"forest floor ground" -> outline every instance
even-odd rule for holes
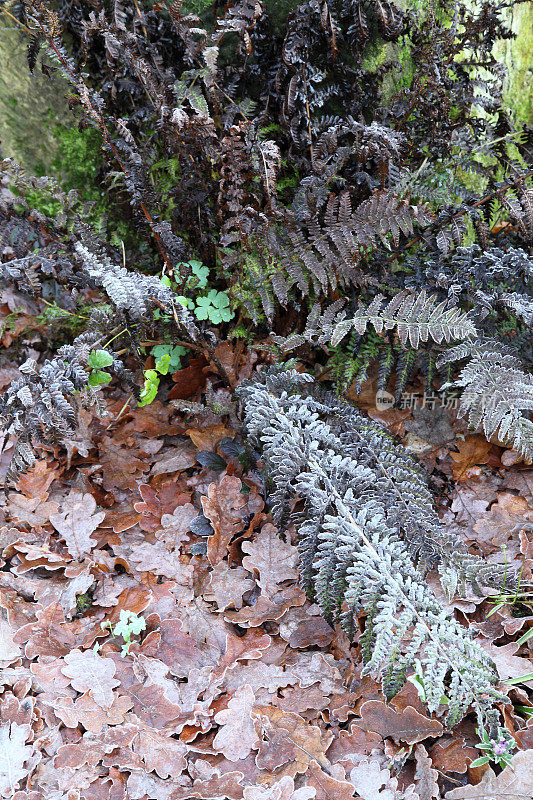
[[[0,796],[21,800],[142,800],[188,800],[194,798],[241,800],[381,800],[421,800],[506,797],[524,800],[533,796],[533,715],[530,639],[520,644],[533,622],[531,586],[533,559],[533,470],[513,452],[468,432],[452,408],[442,408],[442,396],[427,397],[422,410],[423,390],[415,384],[402,399],[406,408],[377,411],[375,384],[370,380],[356,400],[361,409],[388,427],[426,465],[443,517],[473,551],[492,561],[505,561],[522,575],[517,596],[490,598],[471,595],[451,602],[457,618],[475,633],[496,664],[502,681],[519,680],[506,688],[513,703],[502,711],[518,746],[512,765],[503,770],[468,766],[479,754],[473,714],[447,732],[437,714],[429,716],[412,681],[386,706],[378,681],[362,676],[357,638],[351,643],[339,627],[331,628],[298,586],[296,530],[280,534],[271,523],[261,475],[245,470],[221,442],[241,435],[236,403],[199,358],[173,375],[170,395],[143,408],[113,384],[103,392],[103,415],[80,410],[80,433],[67,450],[48,451],[5,495],[1,505],[0,641],[2,739]],[[256,357],[222,342],[217,353],[234,385],[253,374]],[[198,402],[209,380],[225,414],[181,412],[171,403],[174,397]],[[16,366],[3,363],[0,384],[4,389],[15,376]],[[436,573],[428,581],[446,604]],[[4,474],[10,457],[9,446],[1,459]]]

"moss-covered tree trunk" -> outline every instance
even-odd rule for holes
[[[56,151],[54,131],[58,124],[73,125],[73,115],[69,112],[65,97],[67,86],[58,76],[44,77],[38,65],[33,76],[29,71],[26,58],[27,37],[9,23],[5,17],[0,16],[0,145],[2,156],[16,158],[27,170],[41,175],[47,172]]]
[[[517,122],[525,122],[533,125],[533,2],[529,2],[512,9],[513,18],[512,29],[518,38],[500,45],[500,50],[508,70],[508,75],[506,83],[505,100],[507,106],[515,113]]]

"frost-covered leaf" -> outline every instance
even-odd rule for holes
[[[270,598],[278,589],[280,584],[287,580],[296,581],[298,577],[296,566],[298,559],[298,552],[296,547],[283,541],[274,526],[270,524],[266,524],[251,542],[243,542],[242,549],[247,555],[242,559],[243,567],[253,574],[258,575],[257,582],[264,594]]]
[[[228,703],[228,708],[220,711],[214,717],[216,723],[221,726],[214,739],[213,746],[217,752],[221,752],[230,761],[234,762],[246,758],[253,749],[257,749],[260,740],[256,728],[256,722],[251,713],[255,698],[251,687],[246,684],[238,689]]]
[[[62,504],[60,512],[51,515],[50,520],[54,527],[65,541],[70,554],[75,558],[80,559],[83,555],[90,553],[96,542],[90,536],[103,521],[105,517],[105,512],[96,512],[97,504],[92,495],[88,493],[83,494],[73,489]]]
[[[62,673],[71,679],[72,687],[82,694],[88,691],[97,704],[103,708],[111,708],[115,696],[113,691],[121,682],[115,678],[116,666],[110,658],[103,658],[92,650],[83,651],[75,649],[65,656],[66,666],[62,668]]]
[[[33,746],[25,745],[30,733],[28,725],[20,725],[14,722],[4,724],[0,728],[0,793],[2,797],[11,798],[20,781],[28,775],[28,769],[24,766],[33,753]]]

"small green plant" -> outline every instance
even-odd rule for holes
[[[486,730],[478,728],[477,732],[481,741],[476,746],[486,754],[471,762],[470,767],[479,767],[492,761],[502,767],[509,765],[512,761],[512,751],[517,747],[516,743],[510,735],[506,736],[502,734],[498,739],[491,739]]]
[[[91,369],[89,376],[89,385],[95,387],[111,382],[112,377],[110,373],[105,371],[105,368],[111,366],[113,362],[113,358],[107,350],[100,349],[96,350],[92,350],[88,359],[88,365]]]
[[[230,306],[230,300],[227,292],[211,289],[206,295],[202,295],[192,298],[185,295],[178,295],[177,300],[185,307],[192,311],[198,320],[208,320],[213,324],[218,324],[230,321],[235,315]],[[187,263],[192,273],[185,283],[185,290],[193,292],[198,289],[206,289],[208,284],[209,268],[199,261],[190,259]],[[162,283],[170,288],[177,289],[168,276],[164,275],[161,279]]]
[[[121,636],[124,641],[121,652],[122,657],[128,655],[130,648],[132,635],[138,635],[146,629],[146,621],[144,617],[137,615],[134,611],[122,610],[120,612],[119,622],[113,628],[110,621],[105,621],[100,624],[103,630],[109,629],[113,636],[117,637]]]
[[[230,321],[234,317],[234,313],[229,306],[229,298],[227,292],[221,292],[213,289],[205,296],[201,296],[196,299],[196,307],[194,310],[195,316],[200,320],[204,320],[209,319],[210,323],[217,324]]]
[[[153,347],[150,352],[156,360],[156,369],[158,368],[158,364],[162,366],[166,363],[165,358],[167,356],[169,357],[168,362],[169,369],[175,372],[181,368],[181,358],[188,352],[186,348],[179,345],[175,346],[168,344],[161,344]]]
[[[160,375],[167,375],[173,359],[175,365],[177,362],[179,368],[181,355],[185,353],[186,349],[180,346],[172,347],[172,345],[159,345],[152,349],[152,353],[157,358],[154,369],[150,369],[144,370],[144,385],[139,397],[139,406],[143,406],[151,404],[155,398],[160,384]],[[159,357],[153,352],[154,350],[158,351]]]

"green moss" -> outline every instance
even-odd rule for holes
[[[497,51],[498,58],[503,50],[503,58],[508,69],[508,75],[504,97],[505,103],[514,113],[516,121],[529,124],[533,124],[533,3],[528,3],[516,7],[513,11],[513,19],[512,30],[516,35],[516,39],[500,45]]]

